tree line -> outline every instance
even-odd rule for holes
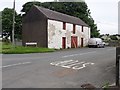
[[[99,37],[100,34],[98,29],[97,28],[97,23],[96,25],[93,18],[92,18],[90,10],[85,2],[43,2],[45,3],[37,2],[28,2],[26,3],[22,6],[22,8],[21,13],[25,13],[23,14],[17,14],[19,13],[15,12],[15,38],[20,39],[22,39],[22,19],[27,13],[33,5],[35,5],[50,9],[52,10],[66,14],[80,18],[82,20],[90,26],[91,30],[91,37]],[[13,19],[12,21],[13,13],[13,9],[7,8],[5,8],[2,12],[2,35],[6,36],[7,37],[11,37],[11,41],[12,39],[12,27]]]

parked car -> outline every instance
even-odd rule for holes
[[[90,38],[88,42],[88,47],[96,47],[100,48],[100,47],[104,48],[105,46],[105,42],[103,42],[101,38]]]

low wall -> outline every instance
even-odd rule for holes
[[[120,46],[120,41],[112,41],[108,42],[109,44],[109,46]]]
[[[20,46],[22,46],[22,40],[18,40],[20,41],[16,40],[15,43],[15,45]]]

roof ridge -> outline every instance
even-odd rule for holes
[[[40,8],[45,9],[51,11],[55,13],[60,13],[58,14],[65,15],[71,17],[73,17],[79,19],[80,19],[80,18],[73,16],[66,14],[53,10],[46,8],[39,6],[37,6],[38,10]],[[36,6],[36,5],[35,4],[35,6]]]
[[[42,10],[38,8],[44,8],[36,5],[33,5],[44,14],[47,18],[47,15],[43,12],[41,11]]]
[[[46,8],[39,6],[34,5],[37,9],[43,13],[47,18],[51,19],[60,20],[58,21],[63,21],[64,23],[64,20],[68,21],[69,23],[80,24],[78,25],[90,26],[88,25],[84,22],[84,21],[77,17],[69,15],[56,11]]]

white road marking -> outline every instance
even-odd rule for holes
[[[32,62],[24,62],[22,63],[18,63],[9,65],[3,66],[1,67],[4,68],[15,66],[21,65],[30,64]]]
[[[62,57],[62,58],[71,57],[75,56],[88,54],[91,53],[96,53],[96,51],[93,51],[93,52],[81,53],[68,55]]]
[[[72,60],[74,61],[62,63],[55,66],[64,66],[68,64],[71,64],[79,62],[78,60]]]
[[[65,68],[70,68],[75,70],[79,70],[84,68],[88,66],[86,65],[94,65],[96,63],[88,62],[84,62],[86,61],[80,62],[77,60],[66,60],[64,61],[59,61],[50,63],[51,65],[58,66]],[[80,65],[81,65],[81,66],[80,67]]]
[[[66,65],[60,67],[71,68],[73,66],[84,63],[85,62],[78,62],[80,63],[70,64],[72,65],[68,65],[64,66]]]
[[[86,65],[90,65],[88,64],[93,65],[95,64],[90,62],[88,63],[84,63],[82,67],[76,66],[71,68],[77,70],[78,70],[82,69],[86,67]]]
[[[52,65],[59,65],[60,64],[70,62],[74,60],[67,60],[65,61],[58,61],[50,63]]]

